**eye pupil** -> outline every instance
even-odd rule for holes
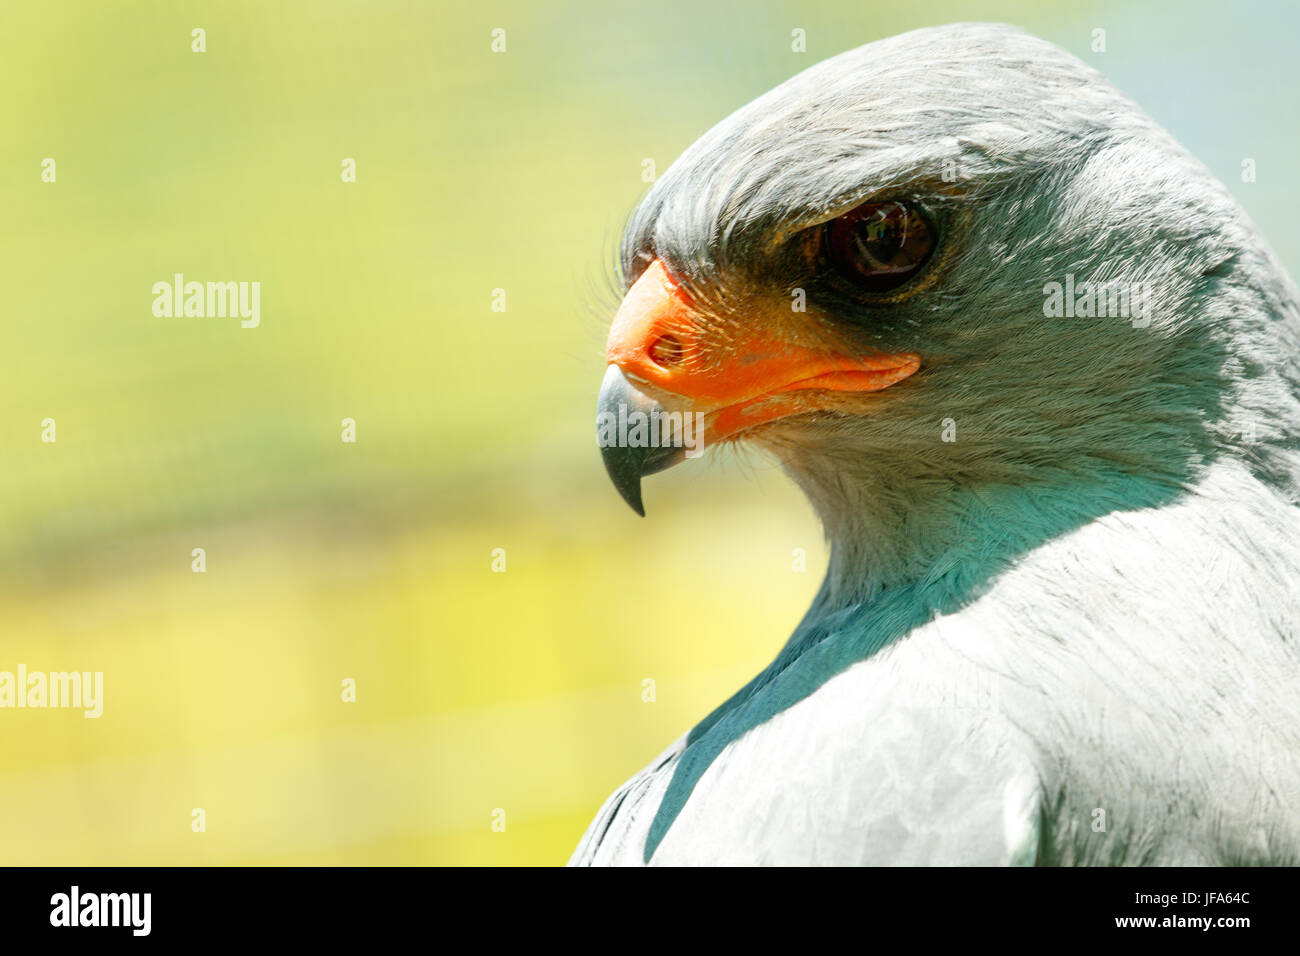
[[[853,238],[859,254],[881,268],[888,268],[888,263],[896,257],[902,245],[903,237],[896,223],[884,219],[862,220],[854,229]]]
[[[899,287],[920,270],[928,259],[933,248],[933,230],[918,209],[902,202],[870,202],[829,223],[824,232],[828,258],[837,271],[867,292],[884,292]]]

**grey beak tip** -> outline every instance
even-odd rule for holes
[[[669,446],[659,447],[631,446],[624,444],[606,444],[602,441],[600,449],[604,465],[613,485],[627,504],[640,516],[645,517],[641,488],[641,477],[669,468],[683,459],[683,448]],[[610,365],[602,385],[598,405],[598,422],[601,415],[626,418],[630,410],[648,414],[661,411],[659,404],[632,386],[617,365]]]
[[[639,517],[645,517],[645,510],[642,497],[640,480],[638,477],[625,488],[620,488],[620,493],[625,501]]]
[[[641,478],[639,470],[632,470],[627,467],[631,462],[626,458],[616,455],[603,455],[607,473],[622,498],[639,516],[644,517],[645,513],[641,490]]]

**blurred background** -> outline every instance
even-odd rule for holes
[[[0,862],[8,864],[562,864],[603,799],[771,659],[816,591],[825,556],[819,526],[793,487],[762,457],[717,453],[646,482],[648,519],[636,518],[607,483],[592,432],[618,235],[647,186],[644,160],[661,171],[706,128],[757,95],[825,56],[918,26],[973,19],[1014,22],[1080,55],[1138,101],[1234,190],[1294,275],[1300,273],[1296,6],[1283,4],[847,2],[479,3],[7,0],[0,7],[0,322],[0,670],[104,672],[103,717],[87,721],[78,710],[0,710]],[[238,319],[155,318],[152,285],[180,271],[187,279],[261,282],[261,327],[241,330]],[[1257,160],[1257,182],[1241,182],[1242,158]],[[506,52],[490,52],[494,27],[506,30]],[[191,52],[193,28],[206,30],[206,53]],[[57,161],[57,182],[41,182],[44,158]],[[793,29],[806,31],[807,53],[791,52]],[[343,418],[356,420],[356,443],[341,441]],[[191,571],[193,548],[206,550],[206,573]],[[356,159],[356,183],[341,181],[343,159]],[[57,442],[41,441],[43,419],[56,420]],[[1106,30],[1106,52],[1091,51],[1095,28]],[[206,832],[191,830],[194,808],[206,811]],[[356,703],[341,700],[345,679],[356,681]],[[492,571],[494,549],[505,549],[506,572]]]

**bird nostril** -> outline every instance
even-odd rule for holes
[[[671,335],[663,335],[656,339],[649,348],[649,357],[656,364],[664,368],[675,366],[682,361],[683,348],[679,340]]]

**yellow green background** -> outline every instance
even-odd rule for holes
[[[643,159],[663,170],[694,138],[731,110],[820,58],[913,27],[962,19],[1015,21],[1092,61],[1164,122],[1234,188],[1289,263],[1294,261],[1296,117],[1289,8],[1236,3],[1230,22],[1211,4],[698,3],[3,2],[0,19],[0,669],[104,671],[104,717],[86,721],[78,711],[0,711],[0,864],[563,863],[604,796],[771,659],[815,591],[825,554],[816,518],[770,462],[747,452],[718,454],[647,482],[648,519],[636,519],[607,484],[592,435],[605,325],[614,305],[613,250],[628,213],[644,192]],[[234,319],[154,318],[151,287],[179,271],[189,279],[261,282],[261,328],[244,331]],[[1244,156],[1258,158],[1259,182],[1237,182]],[[1089,52],[1093,28],[1107,29],[1107,53]],[[357,443],[340,441],[342,418],[356,419]],[[790,51],[792,29],[807,31],[807,54]],[[43,158],[56,159],[57,183],[40,182]],[[358,182],[341,182],[343,158],[356,158]],[[491,30],[506,29],[507,52],[491,53]],[[206,29],[206,53],[191,52],[192,28]],[[190,571],[195,547],[207,550],[207,573]],[[357,703],[340,700],[342,679],[357,681]],[[44,418],[56,419],[57,443],[40,441]],[[494,548],[506,549],[507,572],[491,572]],[[207,832],[192,832],[191,811],[206,810]],[[791,569],[796,548],[807,550],[808,572]],[[506,312],[490,309],[496,288],[506,289]]]

